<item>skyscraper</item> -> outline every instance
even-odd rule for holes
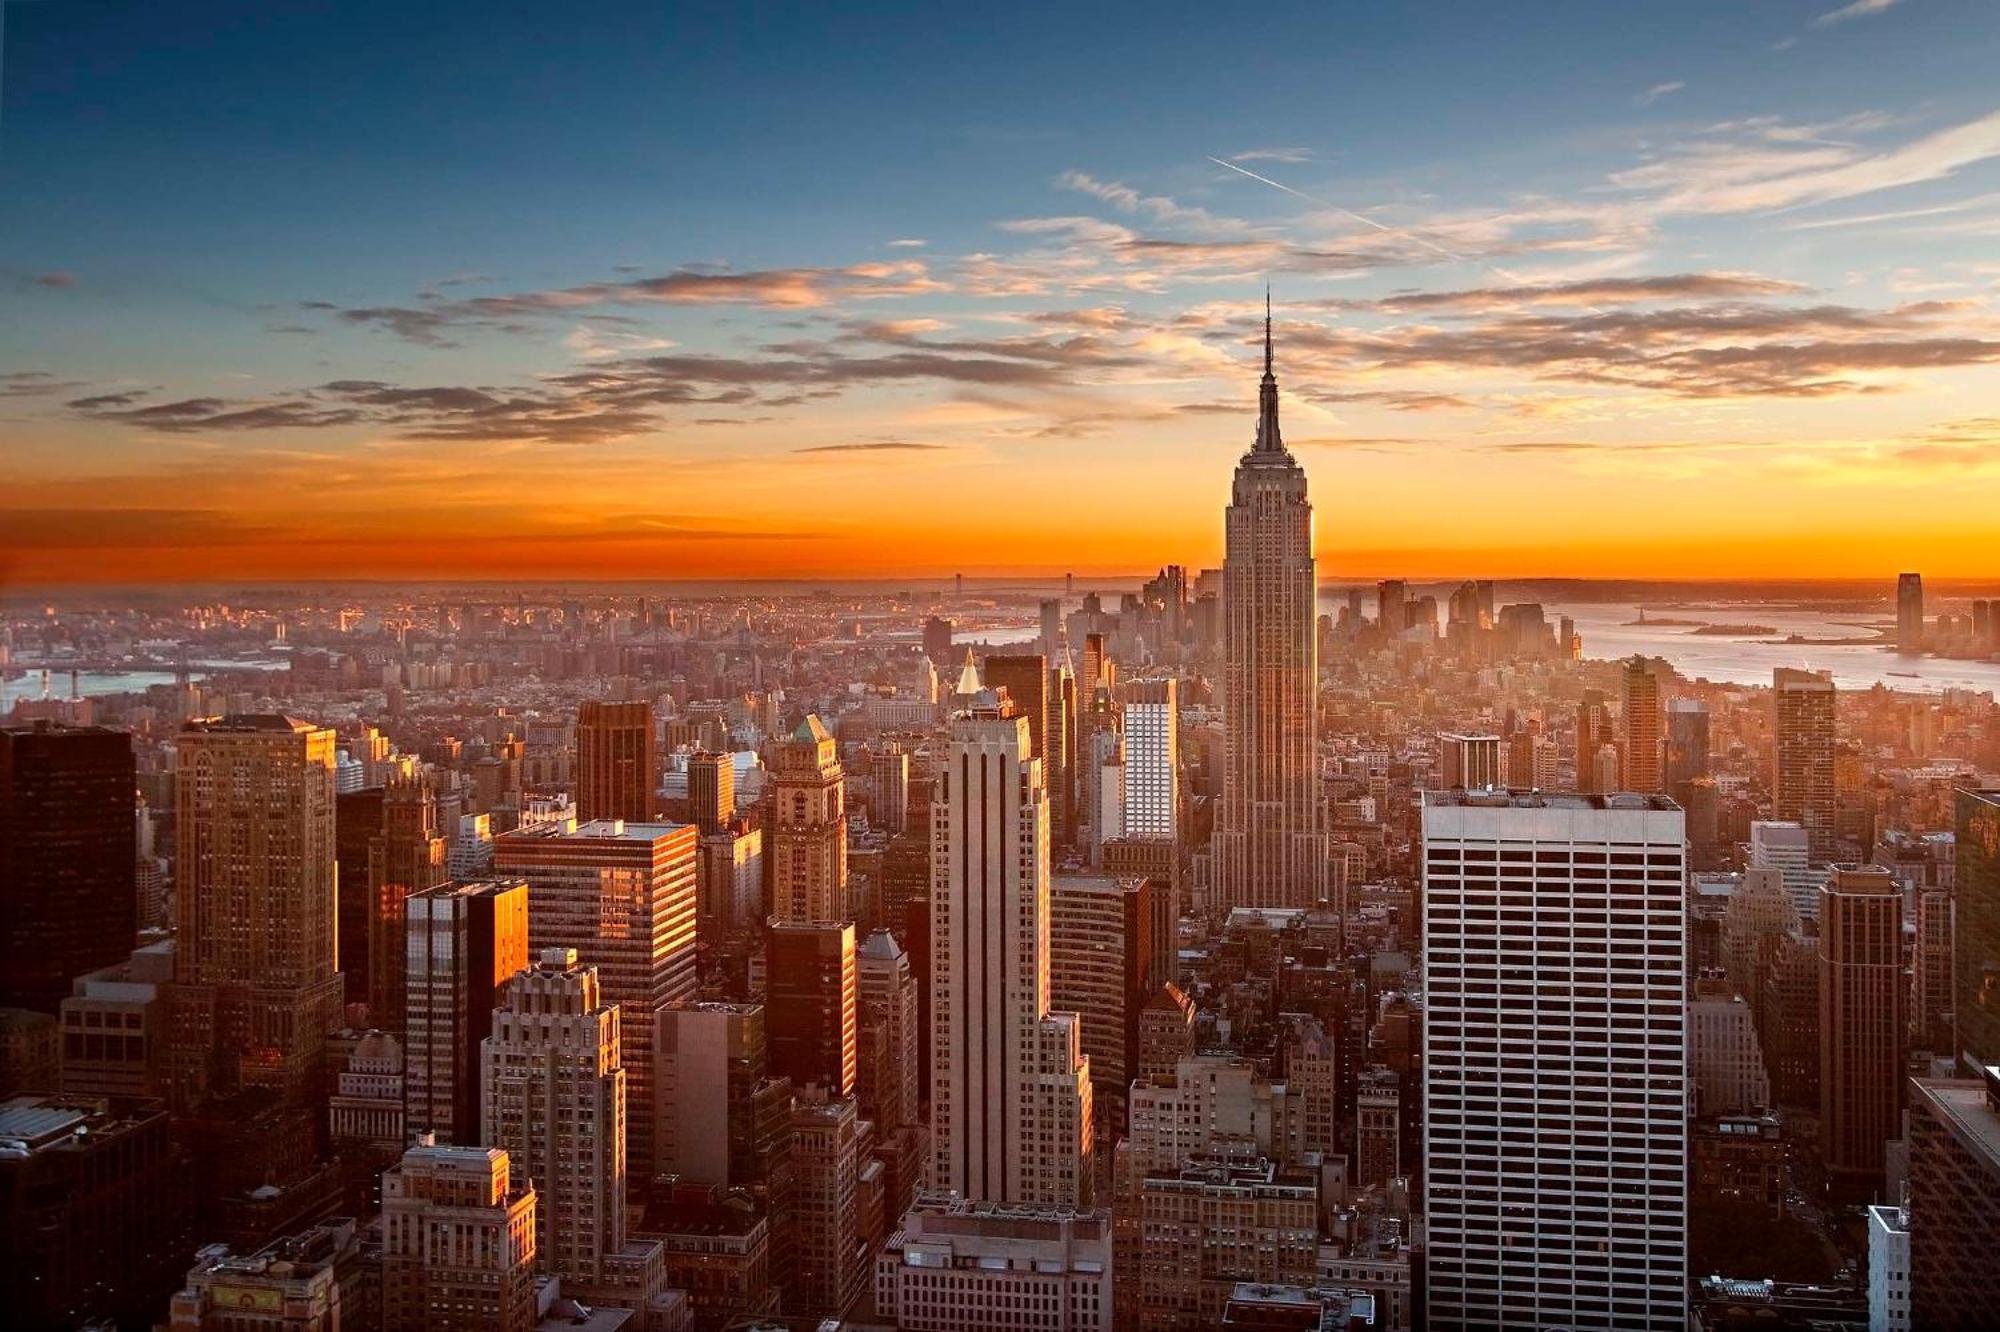
[[[1911,654],[1921,651],[1925,638],[1925,606],[1921,573],[1906,572],[1899,575],[1896,594],[1897,612],[1896,644],[1899,653]]]
[[[1626,789],[1644,794],[1664,793],[1662,718],[1659,681],[1644,657],[1636,655],[1624,664],[1622,720],[1624,744],[1623,776]]]
[[[932,1066],[932,1185],[977,1200],[1088,1204],[1092,1185],[1092,1102],[1088,1061],[1082,1053],[1077,1016],[1049,1012],[1050,935],[1049,818],[1041,764],[1032,756],[1027,720],[1006,712],[992,691],[982,691],[951,724],[949,745],[938,774],[931,818],[934,873],[931,910]]]
[[[918,988],[910,958],[889,928],[875,930],[857,949],[857,1000],[867,1015],[863,1021],[879,1022],[886,1030],[884,1043],[886,1054],[878,1070],[862,1070],[864,1110],[884,1129],[917,1125],[922,1089],[919,1081],[921,1034]]]
[[[1673,699],[1668,705],[1665,762],[1663,776],[1666,791],[1685,806],[1684,792],[1689,783],[1709,774],[1710,715],[1706,704],[1698,699]]]
[[[434,1328],[478,1328],[498,1332],[531,1332],[537,1325],[534,1284],[537,1222],[536,1191],[525,1178],[514,1175],[507,1152],[496,1148],[420,1143],[383,1175],[382,1326],[384,1332],[425,1332]]]
[[[406,932],[406,902],[410,896],[449,882],[446,840],[438,832],[436,795],[427,777],[399,775],[388,780],[383,793],[381,832],[371,840],[369,859],[370,903],[368,965],[369,1021],[374,1026],[400,1035],[404,1027]]]
[[[1126,687],[1123,705],[1123,836],[1128,839],[1175,842],[1179,834],[1179,793],[1180,771],[1177,682],[1171,678],[1136,682]]]
[[[597,971],[606,999],[621,1008],[622,1063],[629,1082],[631,1158],[634,1172],[649,1180],[652,1172],[654,1014],[667,1003],[695,995],[696,830],[692,825],[604,821],[579,824],[555,823],[517,829],[495,840],[495,877],[524,879],[528,884],[530,951],[569,947]]]
[[[1052,878],[1050,940],[1052,1006],[1078,1015],[1082,1050],[1089,1059],[1093,1086],[1093,1118],[1102,1143],[1109,1148],[1125,1132],[1126,1090],[1137,1072],[1139,1012],[1164,978],[1155,974],[1153,883],[1147,879],[1064,873]]]
[[[1835,844],[1835,785],[1834,781],[1835,687],[1830,675],[1781,667],[1774,670],[1774,753],[1773,800],[1775,820],[1796,822],[1806,830],[1811,862],[1822,865],[1833,857]]]
[[[735,816],[734,766],[730,754],[700,751],[689,756],[687,763],[688,791],[691,819],[704,834],[719,830],[729,823]]]
[[[1501,738],[1496,735],[1445,734],[1440,736],[1440,786],[1444,789],[1484,789],[1501,786]],[[1532,774],[1521,785],[1533,785]]]
[[[789,1078],[799,1087],[815,1086],[829,1097],[846,1097],[853,1092],[856,1078],[857,962],[853,922],[792,922],[774,922],[766,937],[766,988],[765,1021],[772,1074]]]
[[[588,700],[580,705],[576,730],[575,802],[580,820],[617,819],[643,823],[653,817],[656,758],[652,703],[643,700],[622,702]]]
[[[1954,1016],[1957,1054],[1966,1073],[1991,1065],[2000,1065],[2000,790],[1961,789],[1954,793],[1956,863],[1953,893]]]
[[[596,967],[580,964],[573,948],[541,949],[536,964],[507,983],[482,1050],[482,1143],[506,1151],[514,1169],[536,1186],[537,1269],[560,1277],[571,1297],[626,1306],[625,1294],[657,1290],[664,1278],[664,1256],[657,1243],[627,1246],[628,1130],[625,1071],[621,1068],[621,1008],[601,992]]]
[[[1215,831],[1216,903],[1221,906],[1309,906],[1325,897],[1328,879],[1318,754],[1318,697],[1316,591],[1312,514],[1304,471],[1282,443],[1267,301],[1265,361],[1255,442],[1237,465],[1226,519],[1224,720],[1226,730],[1223,792]]]
[[[1907,994],[1903,980],[1901,938],[1903,896],[1894,878],[1882,867],[1840,865],[1822,890],[1818,951],[1820,982],[1821,1139],[1832,1192],[1851,1201],[1866,1201],[1880,1189],[1884,1176],[1884,1146],[1899,1134],[1906,1041]]]
[[[778,747],[771,771],[772,819],[767,850],[772,866],[771,918],[780,922],[819,922],[849,919],[847,845],[843,774],[836,741],[815,716],[808,715]]]
[[[180,734],[177,803],[176,973],[170,992],[170,1099],[178,1109],[194,1108],[211,1095],[262,1085],[289,1099],[307,1098],[319,1088],[325,1035],[337,1022],[343,992],[335,958],[334,789],[335,734],[329,729],[277,715],[242,715],[188,723]]]
[[[98,727],[67,727],[43,721],[24,727],[0,727],[0,921],[0,1004],[54,1014],[76,978],[123,960],[131,951],[137,935],[135,765],[130,735]]]
[[[412,1134],[431,1132],[438,1143],[467,1144],[477,1142],[481,1119],[480,1053],[503,985],[529,965],[528,885],[522,880],[449,884],[412,895],[406,903],[405,1121]]]
[[[1684,820],[1678,808],[1658,797],[1424,793],[1423,957],[1427,988],[1424,1111],[1429,1240],[1426,1280],[1430,1328],[1682,1329],[1686,1326],[1687,1064],[1685,1037]]]

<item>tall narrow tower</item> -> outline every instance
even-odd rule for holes
[[[976,689],[952,723],[949,747],[938,774],[931,814],[933,883],[931,904],[932,1186],[980,1201],[1054,1203],[1088,1207],[1092,1188],[1092,1097],[1078,1016],[1050,1011],[1050,910],[1049,823],[1043,768],[1032,752],[1028,723],[990,690]]]
[[[771,916],[781,923],[808,923],[848,919],[849,915],[844,779],[836,742],[816,716],[809,715],[777,748],[772,774],[772,825],[768,834],[772,865]]]
[[[1224,687],[1226,758],[1215,853],[1216,906],[1308,906],[1327,893],[1327,852],[1317,760],[1317,657],[1313,526],[1305,473],[1281,440],[1267,295],[1265,361],[1255,442],[1238,463],[1226,518],[1224,597],[1226,655]]]

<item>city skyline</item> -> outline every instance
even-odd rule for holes
[[[544,51],[524,11],[342,7],[339,15],[246,6],[9,5],[4,33],[6,298],[18,315],[0,335],[1,585],[328,578],[823,578],[1134,573],[1162,560],[1219,564],[1218,470],[1241,451],[1264,283],[1272,284],[1286,421],[1319,508],[1318,562],[1326,576],[1885,577],[1915,566],[1939,581],[1992,575],[1997,333],[1991,239],[2000,225],[2000,101],[1990,91],[2000,17],[1975,3],[1684,5],[1657,24],[1578,4],[1525,20],[1462,7],[1434,24],[1381,13],[1265,13],[1248,43],[1225,15],[1186,13],[1173,25],[1026,12],[997,33],[877,11],[825,21],[617,10]],[[1918,532],[1876,522],[1885,499],[1927,515]],[[492,97],[494,69],[520,69],[521,98]],[[1633,530],[1634,495],[1664,521]],[[1054,468],[1064,485],[1013,484]]]

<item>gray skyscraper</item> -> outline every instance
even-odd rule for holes
[[[1216,906],[1305,906],[1322,899],[1327,889],[1327,854],[1317,756],[1317,658],[1313,527],[1305,473],[1281,440],[1267,303],[1264,374],[1260,385],[1260,416],[1253,448],[1239,460],[1226,516],[1224,705],[1226,736],[1223,793],[1215,837]]]

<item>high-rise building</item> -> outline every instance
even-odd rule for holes
[[[98,727],[73,727],[42,721],[23,727],[0,727],[0,921],[0,1004],[54,1014],[77,977],[123,961],[133,949],[138,927],[135,763],[130,734]]]
[[[641,823],[651,820],[655,812],[656,750],[652,703],[644,700],[616,702],[589,699],[580,705],[576,727],[575,802],[580,820],[620,819]]]
[[[1237,464],[1227,516],[1224,572],[1225,656],[1223,703],[1225,729],[1224,784],[1215,832],[1216,903],[1221,906],[1312,906],[1328,894],[1327,854],[1318,752],[1317,609],[1312,515],[1305,472],[1282,443],[1268,311],[1256,441]]]
[[[1643,656],[1636,655],[1625,663],[1622,678],[1623,777],[1626,789],[1645,794],[1664,793],[1662,717],[1659,679]]]
[[[1080,1212],[1069,1207],[971,1202],[941,1194],[926,1194],[902,1218],[894,1236],[874,1261],[874,1304],[877,1317],[907,1332],[954,1332],[1003,1327],[1012,1332],[1111,1332],[1113,1313],[1111,1216],[1106,1210]]]
[[[813,922],[849,920],[847,846],[843,774],[836,741],[815,716],[808,716],[777,748],[771,774],[772,814],[767,850],[771,858],[771,916],[778,922]]]
[[[565,822],[518,829],[496,839],[495,876],[529,883],[529,949],[570,948],[597,971],[606,999],[621,1009],[622,1064],[628,1081],[630,1156],[635,1175],[651,1179],[655,1014],[668,1003],[695,996],[696,829],[691,825],[602,821],[580,824]]]
[[[1910,1327],[1965,1332],[1993,1325],[1996,1285],[1992,1255],[2000,1241],[2000,1071],[1986,1066],[1972,1079],[1912,1079],[1909,1124],[1908,1238]]]
[[[580,964],[575,949],[553,947],[540,950],[536,964],[507,983],[482,1050],[482,1143],[506,1151],[513,1170],[534,1184],[537,1193],[535,1250],[537,1270],[559,1277],[571,1298],[643,1310],[664,1283],[664,1255],[657,1243],[627,1243],[627,1111],[625,1074],[621,1066],[621,1008],[601,992],[597,967]]]
[[[503,985],[529,965],[528,885],[522,880],[490,880],[441,886],[410,896],[406,905],[405,1121],[411,1134],[432,1133],[436,1142],[462,1145],[477,1142],[481,1121],[480,1055]]]
[[[1440,784],[1443,789],[1486,789],[1502,786],[1501,759],[1501,738],[1495,735],[1444,734],[1439,736],[1440,752]]]
[[[1710,773],[1710,715],[1706,704],[1698,699],[1677,698],[1669,702],[1667,710],[1666,754],[1663,776],[1666,790],[1685,806],[1686,802],[1682,794],[1688,784]]]
[[[476,1328],[499,1332],[531,1332],[538,1324],[534,1283],[537,1231],[535,1190],[525,1178],[516,1178],[504,1149],[468,1146],[441,1146],[425,1141],[405,1152],[399,1164],[382,1175],[382,1332],[423,1332],[435,1328]]]
[[[925,657],[940,669],[950,666],[955,625],[951,619],[931,615],[924,622],[922,628],[922,644]]]
[[[1123,706],[1123,835],[1126,839],[1174,842],[1178,840],[1180,770],[1177,683],[1174,679],[1138,681],[1125,687]]]
[[[923,1089],[919,1081],[922,1034],[917,980],[909,956],[888,928],[875,930],[857,949],[857,997],[866,1022],[878,1022],[886,1028],[884,1043],[886,1056],[877,1070],[861,1070],[863,1111],[885,1131],[918,1124]]]
[[[188,1173],[171,1140],[168,1115],[152,1100],[20,1094],[0,1101],[0,1213],[0,1288],[6,1292],[8,1322],[23,1329],[78,1328],[101,1319],[104,1326],[150,1326],[197,1242],[187,1204]]]
[[[175,980],[169,991],[169,1093],[179,1110],[248,1086],[268,1087],[287,1100],[306,1101],[320,1092],[325,1034],[337,1024],[343,992],[336,965],[334,731],[281,715],[247,715],[189,722],[178,737]]]
[[[1696,1111],[1699,1116],[1743,1115],[1771,1107],[1770,1084],[1754,1022],[1754,1012],[1749,1002],[1735,990],[1725,975],[1717,971],[1697,978],[1695,994],[1688,1006],[1689,1065],[1696,1092]]]
[[[910,756],[899,743],[891,741],[873,751],[868,758],[871,823],[895,837],[907,830],[910,800]]]
[[[1117,1283],[1118,1324],[1154,1332],[1195,1332],[1224,1326],[1224,1310],[1239,1282],[1306,1286],[1314,1281],[1318,1256],[1318,1181],[1312,1173],[1261,1159],[1200,1158],[1180,1167],[1148,1172],[1139,1185],[1139,1224],[1133,1234],[1139,1249],[1136,1263],[1120,1262],[1136,1279]]]
[[[348,1300],[359,1301],[364,1284],[370,1279],[354,1219],[338,1217],[278,1238],[251,1254],[237,1254],[225,1243],[201,1249],[182,1289],[171,1297],[169,1332],[339,1332],[344,1326],[341,1310]]]
[[[1549,1327],[1678,1331],[1686,1326],[1687,1100],[1684,819],[1661,797],[1517,794],[1426,793],[1423,798],[1423,956],[1427,990],[1423,1115],[1429,1239],[1426,1277],[1430,1328]],[[1532,918],[1532,924],[1493,926],[1494,916]]]
[[[705,834],[722,829],[735,818],[736,803],[734,762],[729,754],[698,750],[687,758],[688,795],[691,821]]]
[[[1032,756],[1047,760],[1049,673],[1048,660],[1040,654],[992,654],[985,658],[980,669],[981,679],[987,687],[1005,693],[1015,712],[1028,721]]]
[[[1732,889],[1723,924],[1722,957],[1725,973],[1734,991],[1756,1004],[1782,940],[1797,930],[1800,918],[1779,868],[1747,868]]]
[[[818,1102],[799,1102],[793,1112],[791,1148],[795,1177],[796,1268],[790,1273],[791,1303],[799,1312],[827,1317],[845,1316],[859,1298],[867,1281],[869,1248],[859,1224],[858,1198],[864,1161],[864,1127],[852,1097]]]
[[[697,921],[699,934],[706,939],[720,939],[735,931],[750,928],[764,920],[764,833],[762,828],[750,827],[739,821],[719,830],[703,832],[698,847]]]
[[[1902,968],[1902,891],[1887,869],[1875,866],[1839,865],[1822,891],[1819,930],[1821,1089],[1821,1143],[1833,1191],[1855,1200],[1865,1200],[1880,1189],[1885,1173],[1884,1147],[1899,1134],[1907,1040],[1905,987]]]
[[[1078,1015],[1082,1051],[1089,1059],[1093,1088],[1093,1117],[1102,1147],[1109,1148],[1125,1132],[1126,1090],[1137,1073],[1140,1011],[1162,979],[1154,973],[1152,885],[1148,879],[1064,873],[1053,877],[1050,904],[1051,1007]]]
[[[799,1088],[814,1087],[832,1099],[851,1095],[855,1087],[857,1051],[857,961],[853,922],[774,922],[766,937],[766,987],[765,1020],[771,1073],[788,1078]]]
[[[1906,572],[1899,575],[1896,594],[1897,610],[1897,651],[1910,655],[1921,651],[1925,640],[1924,595],[1921,573]]]
[[[1954,1017],[1956,1053],[1965,1072],[2000,1063],[2000,790],[1960,789],[1954,793],[1956,861],[1953,894]]]
[[[1600,761],[1602,753],[1610,738],[1610,722],[1602,690],[1587,688],[1578,704],[1576,713],[1574,763],[1578,790],[1587,793],[1602,793],[1606,788],[1600,783]]]
[[[381,834],[384,787],[377,786],[357,790],[337,791],[335,799],[336,852],[337,962],[343,977],[345,1002],[366,1005],[370,996],[368,965],[374,930],[371,925],[374,904],[369,860],[373,841]]]
[[[381,832],[371,840],[369,859],[370,902],[368,963],[370,1024],[400,1035],[404,1025],[407,898],[449,882],[447,842],[438,832],[436,793],[427,777],[398,775],[390,778],[384,787]]]
[[[1951,891],[1940,888],[1922,888],[1916,893],[1915,928],[1916,933],[1911,952],[1911,1034],[1919,1049],[1948,1056],[1954,1054],[1951,1017],[1953,998],[1953,907]]]
[[[1356,1183],[1363,1188],[1383,1187],[1403,1174],[1401,1159],[1401,1094],[1399,1081],[1393,1072],[1385,1068],[1363,1070],[1358,1078],[1355,1098],[1356,1112]]]
[[[949,744],[939,771],[930,818],[934,873],[930,916],[932,1185],[972,1200],[1088,1204],[1092,1185],[1092,1104],[1090,1072],[1076,1015],[1050,1012],[1049,815],[1042,765],[1032,756],[1027,719],[1009,714],[992,691],[982,691],[951,724]]]
[[[1774,746],[1773,807],[1776,820],[1796,822],[1806,830],[1811,861],[1816,865],[1832,860],[1835,846],[1835,685],[1829,675],[1781,667],[1774,670]]]
[[[1760,820],[1750,823],[1747,864],[1750,868],[1777,872],[1798,916],[1803,920],[1816,920],[1820,906],[1819,893],[1826,876],[1824,870],[1813,868],[1810,838],[1805,829],[1794,821]]]

